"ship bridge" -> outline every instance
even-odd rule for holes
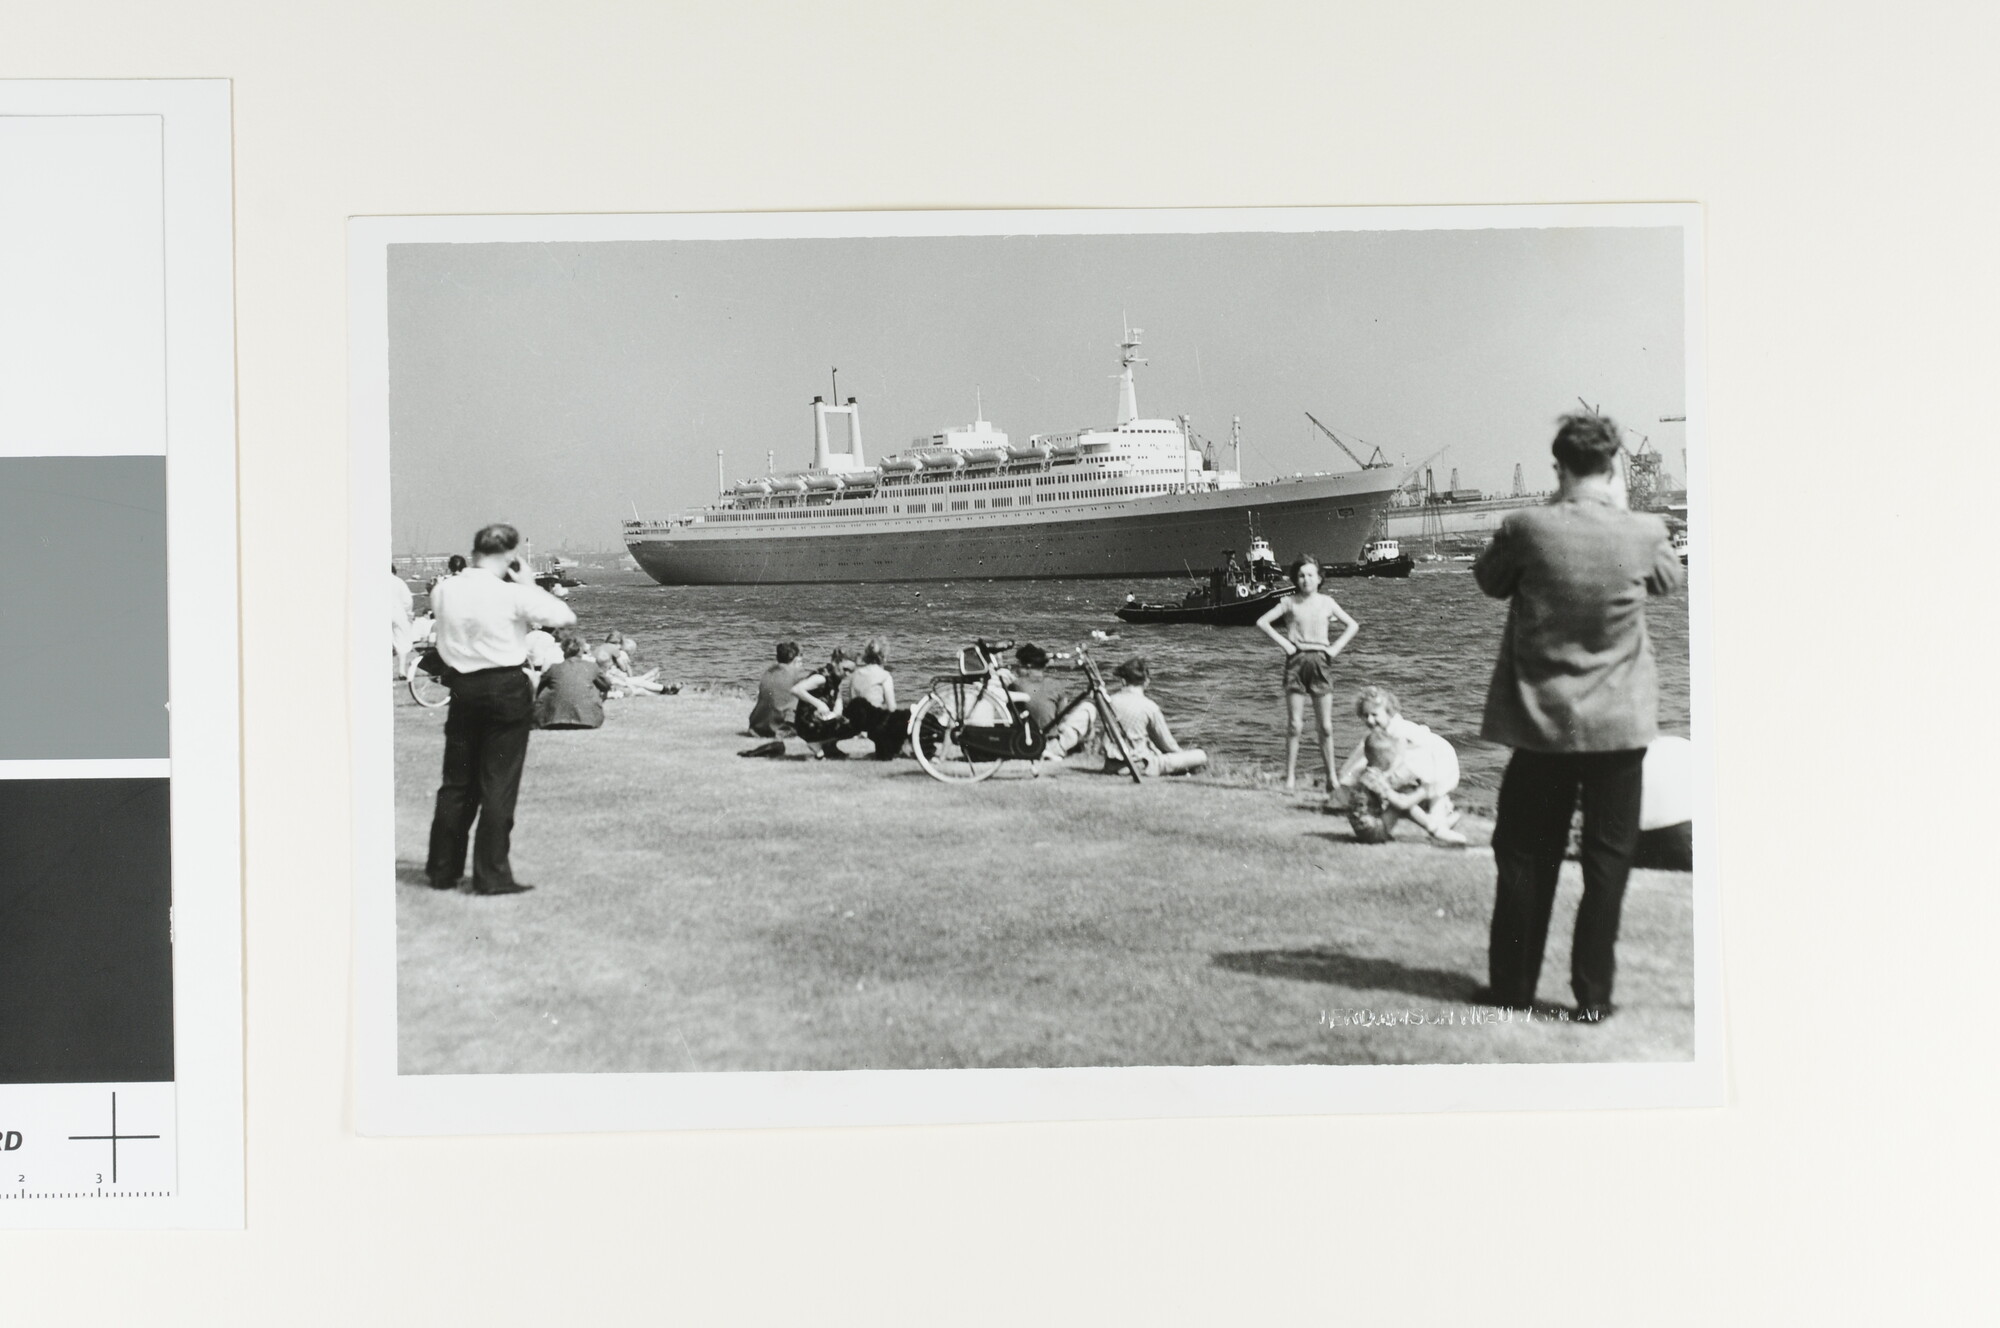
[[[1009,435],[1003,430],[998,429],[983,415],[983,398],[976,397],[975,420],[968,425],[948,428],[912,439],[910,449],[914,452],[938,449],[947,449],[963,452],[975,449],[1004,448],[1009,444]]]

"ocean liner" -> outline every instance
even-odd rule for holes
[[[1130,328],[1122,343],[1117,423],[1013,441],[976,410],[973,423],[915,439],[909,448],[870,465],[864,454],[858,403],[814,398],[815,449],[812,467],[738,482],[701,510],[624,523],[625,545],[643,570],[664,585],[711,585],[1178,576],[1259,534],[1290,554],[1310,553],[1330,562],[1356,562],[1398,484],[1397,472],[1379,463],[1352,472],[1305,475],[1246,485],[1237,470],[1221,469],[1211,451],[1198,446],[1187,419],[1140,418],[1134,381],[1140,332]],[[845,417],[846,451],[834,451],[828,420]]]

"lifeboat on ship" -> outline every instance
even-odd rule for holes
[[[954,470],[962,468],[966,463],[962,455],[956,451],[944,451],[946,452],[927,454],[922,459],[922,464],[928,470]]]
[[[873,488],[878,484],[881,472],[873,468],[842,472],[841,479],[845,488],[854,489]]]
[[[966,464],[972,465],[997,463],[1006,457],[1008,448],[1000,446],[979,446],[963,449],[960,454]]]
[[[1081,445],[1079,440],[1073,438],[1063,441],[1052,442],[1047,445],[1052,456],[1071,456],[1078,453]]]
[[[813,491],[835,491],[843,488],[843,477],[837,474],[819,473],[805,476],[804,482],[807,489]]]
[[[768,496],[772,491],[770,483],[763,480],[754,480],[741,483],[733,487],[730,491],[732,495],[740,497],[755,497]]]
[[[883,460],[880,468],[883,473],[904,473],[916,471],[922,468],[922,461],[914,456],[900,455]]]
[[[1035,440],[1026,443],[1010,444],[1006,449],[1007,456],[1013,461],[1046,461],[1050,454],[1050,447],[1046,444]]]
[[[772,478],[769,482],[771,492],[775,494],[797,494],[805,492],[807,486],[804,479],[796,474]]]

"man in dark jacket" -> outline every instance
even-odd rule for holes
[[[535,703],[536,727],[540,729],[597,729],[603,725],[605,717],[603,699],[611,690],[611,683],[604,676],[593,656],[586,653],[584,644],[573,631],[563,633],[559,642],[564,658],[548,670],[541,680]]]
[[[748,727],[754,735],[769,738],[780,737],[791,728],[797,701],[791,689],[805,674],[796,664],[801,649],[795,642],[785,641],[776,645],[776,662],[766,669],[759,682],[758,696],[748,721]]]
[[[1548,505],[1511,512],[1473,569],[1482,591],[1511,605],[1486,702],[1481,736],[1514,748],[1501,790],[1493,844],[1498,875],[1489,949],[1490,1000],[1524,1009],[1535,997],[1557,883],[1579,794],[1584,814],[1581,857],[1584,886],[1572,947],[1572,985],[1580,1019],[1593,1023],[1609,1016],[1622,901],[1640,825],[1641,765],[1657,724],[1657,672],[1645,620],[1646,598],[1678,590],[1683,573],[1660,518],[1627,511],[1617,472],[1620,439],[1614,422],[1595,415],[1564,416],[1552,448],[1558,465],[1559,492]]]

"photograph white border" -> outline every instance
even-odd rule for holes
[[[469,1134],[1431,1111],[1698,1107],[1722,1105],[1727,1091],[1721,977],[1708,564],[1697,556],[1690,570],[1691,731],[1697,754],[1696,818],[1701,830],[1693,883],[1695,1055],[1687,1062],[1629,1064],[1176,1067],[615,1074],[401,1075],[397,1074],[393,707],[381,680],[381,625],[371,595],[350,593],[357,1015],[356,1124],[367,1135]],[[1699,204],[1528,206],[740,213],[719,214],[360,217],[349,220],[352,587],[371,587],[391,549],[387,256],[392,244],[1076,234],[1514,229],[1548,227],[1679,227],[1683,235],[1689,518],[1695,547],[1708,549],[1702,218]]]
[[[170,712],[176,1180],[172,1196],[141,1199],[35,1199],[0,1205],[0,1227],[239,1228],[244,1224],[244,1132],[241,783],[234,296],[232,87],[226,79],[30,80],[0,82],[0,114],[56,116],[153,115],[163,120]],[[77,769],[32,776],[16,767],[10,777],[78,777]],[[146,774],[165,774],[168,762],[144,762]]]

